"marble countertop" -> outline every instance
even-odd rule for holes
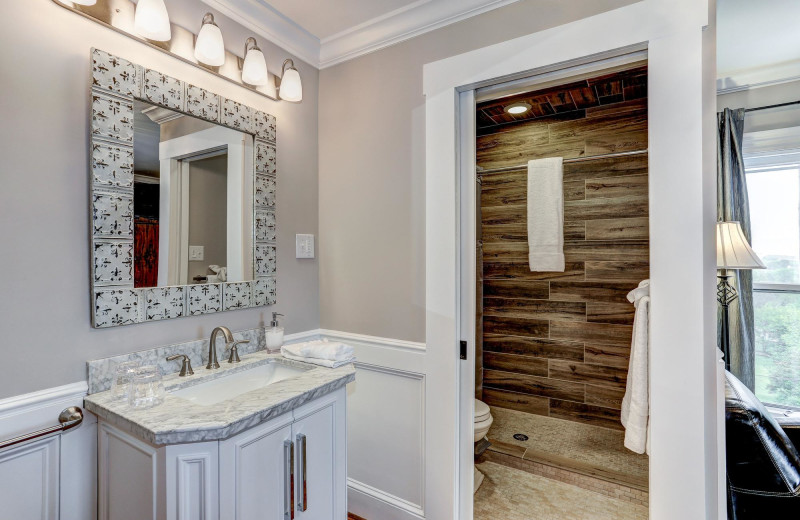
[[[210,371],[203,367],[195,368],[194,376],[180,377],[176,374],[163,377],[167,395],[162,405],[147,409],[134,409],[125,402],[113,399],[109,390],[87,396],[84,401],[85,408],[114,426],[154,445],[175,444],[225,439],[254,426],[290,411],[307,402],[336,390],[355,380],[355,370],[352,364],[333,369],[286,359],[279,354],[272,354],[262,351],[243,356],[241,363],[231,365],[222,361],[220,369]],[[306,370],[298,376],[280,381],[213,405],[200,405],[173,395],[169,392],[219,378],[268,363],[278,363]]]

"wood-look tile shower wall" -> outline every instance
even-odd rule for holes
[[[648,197],[647,154],[626,157],[570,163],[564,165],[564,226],[566,269],[563,273],[530,272],[527,259],[526,199],[527,177],[526,169],[480,175],[480,235],[482,239],[482,257],[479,266],[479,344],[483,362],[481,395],[486,404],[619,429],[619,411],[625,388],[634,308],[625,298],[628,292],[649,276]],[[527,117],[511,123],[495,101],[478,106],[477,162],[479,170],[518,165],[535,158],[561,156],[565,159],[647,149],[646,68],[640,68],[519,96],[535,107]]]

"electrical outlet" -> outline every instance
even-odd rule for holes
[[[314,243],[314,234],[296,234],[296,258],[300,259],[315,258]]]
[[[204,261],[204,246],[189,246],[189,261]]]

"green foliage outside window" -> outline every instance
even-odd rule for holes
[[[754,298],[756,362],[756,394],[763,402],[800,407],[800,293],[782,293],[754,292]],[[797,283],[796,278],[800,272],[795,258],[768,256],[763,259],[768,269],[754,272],[754,281],[759,282],[759,278],[768,283]]]

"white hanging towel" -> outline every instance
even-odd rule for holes
[[[621,407],[621,421],[625,429],[624,446],[633,452],[649,454],[650,443],[649,434],[649,330],[649,315],[650,295],[649,280],[643,280],[638,287],[627,295],[628,300],[634,304],[635,310],[632,339],[626,390]]]
[[[529,265],[531,271],[546,272],[563,272],[565,268],[563,249],[564,244],[563,233],[563,157],[532,160],[528,162],[527,199],[527,225],[529,252]]]

